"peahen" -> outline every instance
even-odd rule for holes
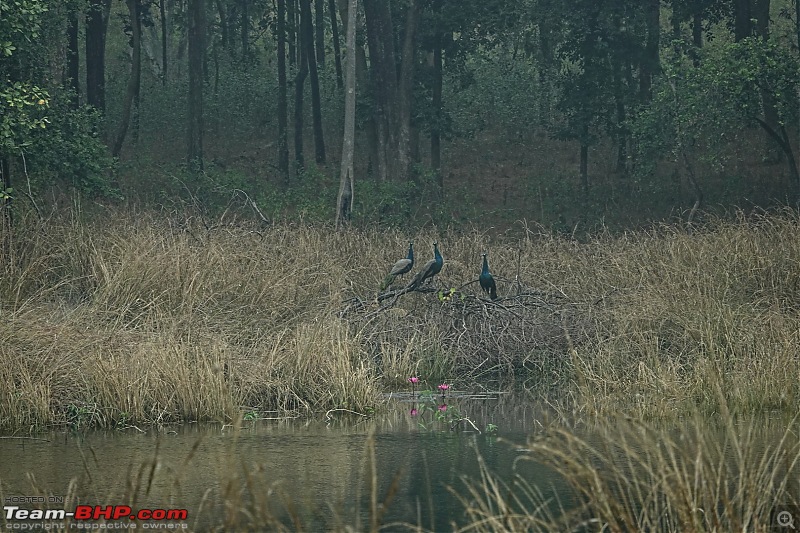
[[[413,241],[409,243],[408,253],[407,257],[399,260],[395,263],[381,285],[380,291],[385,291],[394,281],[397,276],[407,273],[412,269],[414,264]]]
[[[443,266],[443,259],[438,248],[438,242],[434,242],[434,258],[425,263],[409,284],[406,289],[414,290],[418,288],[425,280],[431,278],[440,272]]]
[[[487,253],[483,253],[483,267],[479,279],[480,285],[484,292],[493,300],[497,299],[496,284],[494,279],[489,270],[487,257]]]

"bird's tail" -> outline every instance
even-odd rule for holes
[[[407,290],[412,290],[416,289],[419,285],[423,276],[424,271],[422,270],[416,274],[406,287]]]
[[[493,284],[490,288],[490,299],[492,300],[496,300],[498,297],[497,293],[496,288]]]
[[[390,274],[386,276],[386,277],[381,284],[380,289],[381,292],[385,291],[394,281],[396,276]]]

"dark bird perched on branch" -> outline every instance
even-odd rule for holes
[[[443,258],[440,253],[438,247],[438,243],[434,241],[434,258],[425,263],[409,284],[406,289],[414,290],[418,288],[425,280],[431,278],[442,270],[443,264]]]
[[[487,295],[493,300],[497,299],[496,285],[494,279],[489,270],[487,258],[487,253],[483,253],[483,264],[482,271],[479,277],[480,286]]]
[[[380,291],[385,291],[394,281],[397,276],[407,273],[412,269],[414,264],[413,241],[409,243],[408,253],[407,257],[399,260],[395,263],[381,285]]]

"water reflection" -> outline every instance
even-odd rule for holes
[[[270,420],[246,422],[238,429],[220,424],[196,424],[139,431],[54,432],[31,439],[0,438],[0,497],[50,495],[66,498],[62,507],[70,512],[77,504],[96,505],[126,504],[136,508],[187,508],[189,528],[203,531],[227,524],[253,527],[277,518],[294,530],[296,519],[303,530],[368,529],[371,515],[372,457],[376,466],[376,497],[379,505],[391,493],[394,497],[381,518],[381,524],[413,524],[432,531],[451,530],[453,524],[464,524],[464,506],[447,487],[466,495],[465,479],[477,481],[481,478],[479,455],[489,469],[507,482],[517,473],[557,504],[570,506],[571,492],[547,467],[530,460],[518,461],[531,433],[544,433],[548,416],[538,405],[516,397],[464,398],[451,391],[446,400],[449,414],[457,412],[472,422],[457,424],[459,431],[450,431],[454,420],[439,416],[439,397],[424,411],[419,396],[394,396],[390,413],[372,419],[334,411],[328,421]],[[727,430],[701,420],[666,428],[677,442],[685,439],[691,448],[691,436],[698,426],[725,454],[734,452],[730,431],[753,437],[741,440],[751,446],[773,446],[797,420],[766,416],[757,420],[741,420]],[[614,422],[600,429],[581,426],[575,430],[590,444],[600,449],[615,445]],[[491,423],[498,427],[497,436],[484,431]],[[618,462],[624,464],[630,455],[620,455]],[[610,451],[612,464],[617,450]]]
[[[32,439],[0,439],[0,497],[50,495],[68,497],[63,508],[73,510],[77,504],[98,505],[126,504],[138,508],[188,508],[190,527],[202,530],[222,523],[224,514],[237,514],[266,504],[278,516],[299,518],[306,529],[336,528],[337,524],[365,528],[369,524],[371,473],[367,436],[373,431],[378,503],[383,501],[394,482],[392,501],[382,518],[382,523],[411,523],[438,531],[462,520],[464,508],[446,488],[463,489],[461,478],[479,479],[477,454],[482,455],[489,469],[509,479],[519,450],[503,441],[524,443],[538,416],[533,406],[513,405],[503,400],[451,401],[479,428],[495,423],[502,438],[478,432],[465,424],[460,431],[449,431],[450,421],[438,421],[430,410],[423,417],[410,415],[411,403],[399,401],[388,415],[368,420],[335,412],[329,421],[276,420],[245,422],[240,430],[217,424],[194,425],[138,431],[55,432]],[[551,483],[549,471],[528,461],[515,466],[520,473],[544,486]],[[224,508],[224,500],[242,509]]]

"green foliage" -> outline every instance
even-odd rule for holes
[[[10,57],[17,49],[17,41],[35,40],[39,34],[41,16],[49,10],[44,0],[0,0],[0,56]]]
[[[28,132],[33,129],[46,127],[47,121],[42,112],[47,103],[48,93],[28,80],[22,80],[11,74],[20,68],[17,61],[12,61],[12,56],[18,52],[20,46],[36,40],[39,34],[41,15],[48,10],[44,2],[37,0],[0,0],[0,155],[16,151],[25,146]]]
[[[652,102],[639,110],[630,124],[636,147],[636,168],[639,175],[651,175],[659,161],[667,157],[679,161],[685,155],[719,169],[725,164],[725,147],[738,140],[744,128],[756,127],[764,115],[762,92],[769,96],[775,104],[780,126],[796,120],[798,110],[796,96],[800,81],[800,66],[796,57],[776,43],[757,39],[746,39],[740,42],[707,49],[698,67],[679,57],[665,63],[663,75],[656,81]]]
[[[120,197],[119,192],[110,180],[110,171],[113,167],[113,161],[106,147],[97,133],[102,119],[97,111],[88,106],[77,109],[72,109],[67,93],[59,91],[52,100],[50,119],[47,127],[32,132],[26,150],[30,168],[38,177],[36,185],[41,187],[56,184],[66,185],[86,194]]]
[[[0,154],[9,154],[20,150],[30,144],[30,134],[32,130],[47,128],[48,120],[44,112],[47,106],[49,96],[47,92],[30,83],[24,82],[12,82],[6,78],[5,86],[0,89]]]

